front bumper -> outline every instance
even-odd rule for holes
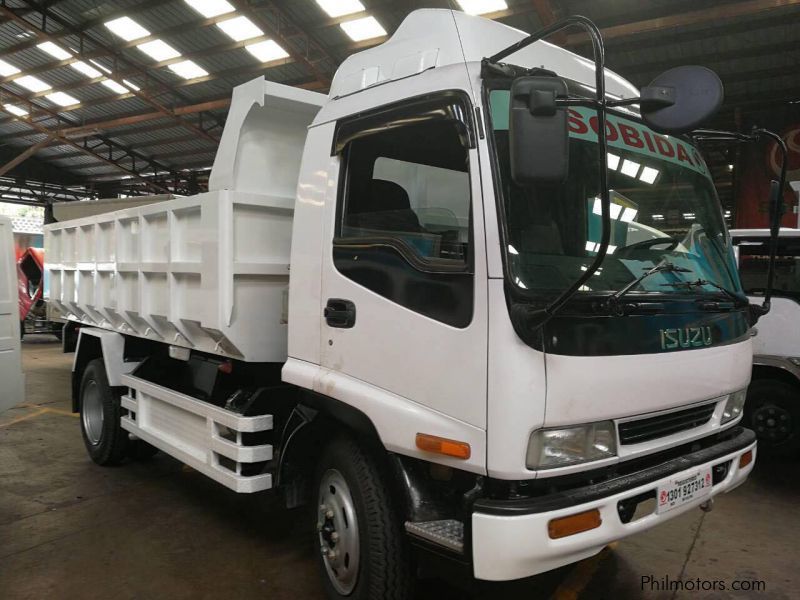
[[[740,470],[738,461],[742,455],[756,448],[755,433],[743,428],[737,428],[732,437],[706,448],[624,476],[576,489],[540,497],[517,500],[480,499],[475,503],[471,526],[474,576],[479,579],[498,581],[522,578],[554,569],[589,557],[601,551],[608,543],[648,529],[693,509],[720,493],[730,491],[742,483],[753,468],[754,460]],[[653,513],[625,524],[618,513],[619,502],[649,493],[676,476],[689,475],[701,468],[724,464],[729,461],[730,465],[725,476],[713,486],[710,493],[663,514]],[[548,523],[552,520],[594,509],[599,509],[602,522],[597,528],[560,539],[551,539],[548,534]]]

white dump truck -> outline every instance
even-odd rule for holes
[[[436,555],[482,580],[508,580],[533,575],[594,555],[608,543],[672,519],[743,483],[754,465],[756,435],[739,425],[753,358],[750,326],[758,313],[742,293],[728,233],[706,164],[688,138],[678,134],[692,129],[721,103],[721,83],[701,67],[672,70],[641,91],[604,67],[602,40],[593,24],[576,16],[531,36],[498,23],[448,10],[412,12],[388,42],[346,59],[326,96],[257,79],[236,89],[206,194],[49,225],[45,243],[51,298],[63,315],[81,326],[73,367],[73,396],[88,453],[101,466],[159,449],[239,493],[276,490],[290,506],[313,506],[316,547],[326,589],[332,598],[405,598],[411,591],[417,562]],[[596,51],[594,62],[540,40],[565,26],[583,26]]]
[[[800,229],[785,228],[780,230],[777,252],[774,287],[775,295],[770,313],[760,321],[753,340],[754,362],[752,380],[748,390],[745,415],[748,424],[756,433],[761,444],[776,453],[791,456],[800,451]],[[755,301],[762,297],[767,287],[770,231],[766,229],[738,229],[730,231],[738,263],[743,289]]]

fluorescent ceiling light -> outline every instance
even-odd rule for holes
[[[264,35],[264,32],[259,28],[249,19],[243,16],[239,16],[220,22],[215,25],[235,41],[242,41]]]
[[[106,79],[100,82],[106,87],[112,91],[118,94],[123,94],[129,92],[129,90],[120,84],[115,81],[108,79]]]
[[[629,223],[633,221],[636,217],[638,213],[637,209],[626,207],[623,212],[620,218],[621,221]]]
[[[458,0],[458,4],[461,6],[462,10],[468,14],[477,15],[489,13],[507,9],[507,3],[503,0]]]
[[[186,3],[196,11],[207,18],[211,18],[231,12],[235,9],[230,3],[225,0],[185,0]]]
[[[695,214],[693,213],[683,213],[683,217],[688,220],[694,220],[695,218]]]
[[[358,0],[316,0],[317,4],[332,18],[348,15],[364,11],[365,9],[364,5]]]
[[[35,93],[51,89],[51,86],[43,81],[33,76],[24,76],[17,79],[13,82]]]
[[[6,77],[18,74],[20,70],[12,65],[0,59],[0,76]]]
[[[387,33],[377,20],[373,16],[345,22],[339,25],[351,39],[356,42],[374,38],[387,35]]]
[[[97,61],[90,59],[90,61],[89,62],[102,71],[110,75],[111,71],[111,70],[104,66],[100,63]]]
[[[169,65],[169,69],[184,79],[192,79],[207,76],[208,72],[193,61],[189,60],[179,62]]]
[[[178,51],[168,44],[161,40],[159,39],[137,45],[138,49],[157,61],[163,61],[179,57],[181,55]]]
[[[28,111],[17,106],[10,104],[5,104],[4,107],[5,110],[10,113],[20,117],[28,115]]]
[[[587,241],[585,247],[586,250],[590,252],[595,252],[599,249],[600,245],[601,244],[590,241]]]
[[[652,217],[653,220],[662,220],[664,219],[664,215],[662,214],[653,214]]]
[[[608,161],[608,169],[612,170],[616,170],[619,166],[620,158],[619,156],[609,153],[607,154]]]
[[[289,55],[282,47],[272,40],[267,40],[258,43],[250,44],[245,47],[247,51],[262,63],[287,58]]]
[[[55,92],[47,95],[46,94],[46,98],[56,104],[63,106],[69,106],[81,103],[77,98],[63,92]]]
[[[607,250],[607,254],[612,254],[616,251],[617,247],[617,246],[612,245],[608,245]],[[599,269],[598,272],[595,273],[595,275],[600,275]]]
[[[133,41],[150,35],[150,32],[127,16],[104,23],[105,27],[121,38],[127,41]]]
[[[78,62],[71,63],[70,67],[79,72],[90,78],[95,78],[101,76],[101,72],[90,65],[82,61],[76,61]]]
[[[134,91],[139,91],[141,88],[128,80],[123,79],[123,84],[125,85],[129,88]]]
[[[638,173],[641,164],[635,162],[631,160],[625,159],[623,162],[621,170],[622,173],[630,177],[634,177],[635,178]]]
[[[62,60],[70,59],[72,55],[68,52],[54,43],[49,41],[42,43],[37,45],[38,48],[43,51],[57,59]]]
[[[610,205],[610,215],[611,219],[617,220],[619,217],[624,207],[618,204],[612,203]]]
[[[645,166],[644,166],[641,173],[639,179],[644,182],[649,184],[653,184],[657,178],[660,172],[657,169]]]

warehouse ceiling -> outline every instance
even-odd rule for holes
[[[232,87],[263,74],[268,80],[325,92],[336,69],[348,55],[383,42],[412,10],[423,8],[459,8],[458,0],[114,0],[7,0],[0,5],[0,191],[1,199],[40,203],[52,200],[171,192],[185,195],[204,190],[224,123]],[[594,20],[605,33],[608,66],[642,87],[660,71],[681,64],[703,64],[718,71],[726,87],[726,102],[714,125],[732,128],[749,112],[800,100],[800,0],[460,0],[466,10],[490,10],[485,16],[530,32],[570,14],[582,14]],[[723,204],[730,203],[731,157],[723,149],[710,156]],[[563,34],[555,40],[584,55],[589,51],[580,34]]]

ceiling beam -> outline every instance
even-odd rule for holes
[[[29,147],[13,159],[0,167],[0,177],[1,177],[26,160],[32,156],[41,149],[50,144],[54,140],[55,136],[50,134],[47,138]]]
[[[64,29],[82,37],[80,42],[87,41],[97,48],[108,51],[114,54],[115,60],[136,67],[130,60],[122,56],[120,52],[111,50],[102,42],[90,35],[76,30],[73,25],[58,15],[41,6],[34,0],[24,0],[27,5],[41,12],[44,18],[54,21]],[[0,14],[10,17],[21,26],[26,27],[40,40],[58,43],[58,38],[46,32],[44,26],[45,20],[41,26],[32,25],[27,19],[17,15],[14,11],[4,6],[0,6]],[[169,116],[173,116],[169,108],[154,99],[147,90],[147,77],[145,73],[145,84],[142,89],[133,91],[132,94],[159,111]],[[189,122],[181,122],[181,125],[214,143],[218,143],[217,139],[206,131]],[[124,86],[122,79],[118,74],[113,72],[106,77]],[[84,47],[81,43],[81,55]]]
[[[601,29],[604,40],[610,40],[682,27],[689,27],[701,24],[714,23],[735,18],[748,17],[757,14],[783,8],[800,5],[800,0],[746,0],[738,2],[721,4],[713,7],[650,19],[606,27]],[[585,34],[568,34],[566,44],[572,46],[580,45],[588,42]]]
[[[258,9],[267,9],[274,20],[274,24],[262,16],[260,10],[256,10],[251,0],[229,0],[239,13],[248,17],[277,43],[296,61],[304,65],[312,76],[325,87],[329,87],[338,64],[323,46],[319,43],[282,8],[274,2],[264,2],[259,5]]]
[[[84,145],[78,143],[44,127],[38,123],[27,118],[18,118],[23,122],[40,133],[53,137],[53,141],[60,141],[86,154],[118,169],[135,178],[140,178],[138,172],[128,168],[113,159],[113,152],[116,150],[141,161],[159,170],[170,170],[140,155],[133,150],[112,142],[99,135],[99,145],[106,145],[109,149],[109,156],[107,157],[94,151],[97,146],[90,148],[84,139]],[[147,181],[150,186],[159,191],[166,191],[166,187]],[[13,97],[17,96],[13,92],[5,91],[5,95]],[[56,113],[51,113],[52,117],[59,121],[60,116]]]
[[[162,112],[149,112],[126,115],[113,119],[86,123],[82,125],[62,128],[54,132],[61,136],[75,138],[115,129],[149,121],[166,119]],[[186,115],[213,110],[218,110],[226,108],[230,105],[230,98],[225,98],[182,107],[178,107],[172,110],[178,115]],[[0,144],[4,144],[12,140],[39,135],[37,130],[16,133],[8,136],[0,137]],[[191,135],[190,139],[197,139]],[[164,128],[163,124],[160,128]]]
[[[107,52],[114,57],[114,71],[120,71],[118,64],[137,71],[144,77],[142,89],[131,92],[153,108],[169,114],[169,108],[155,101],[149,89],[154,81],[161,88],[171,91],[174,95],[185,102],[188,100],[155,75],[156,71],[151,72],[147,67],[124,56],[120,50],[108,45],[91,34],[81,29],[57,14],[50,11],[34,0],[22,0],[29,6],[42,14],[42,26],[34,26],[27,20],[21,17],[15,18],[21,25],[25,26],[40,38],[46,41],[58,42],[58,37],[50,35],[45,29],[45,25],[49,20],[58,24],[63,31],[79,37],[79,58],[85,52],[84,43],[88,43],[100,50]],[[194,132],[204,137],[208,137],[210,141],[218,141],[207,132],[196,128]],[[106,77],[122,85],[121,78],[117,73],[111,73]],[[188,122],[187,127],[194,128],[192,124]],[[4,13],[10,9],[5,8]]]
[[[530,0],[533,8],[543,28],[550,26],[558,20],[557,14],[551,0]],[[548,37],[548,41],[560,45],[564,45],[567,40],[567,36],[566,32],[562,30]]]
[[[693,53],[685,60],[699,62],[706,66],[725,61],[744,58],[749,59],[753,58],[800,51],[800,40],[791,40],[749,47],[744,51],[740,46],[729,50],[703,54]],[[661,59],[653,62],[639,61],[615,67],[616,72],[624,73],[628,76],[634,74],[652,74],[659,73],[676,65],[675,59]]]

